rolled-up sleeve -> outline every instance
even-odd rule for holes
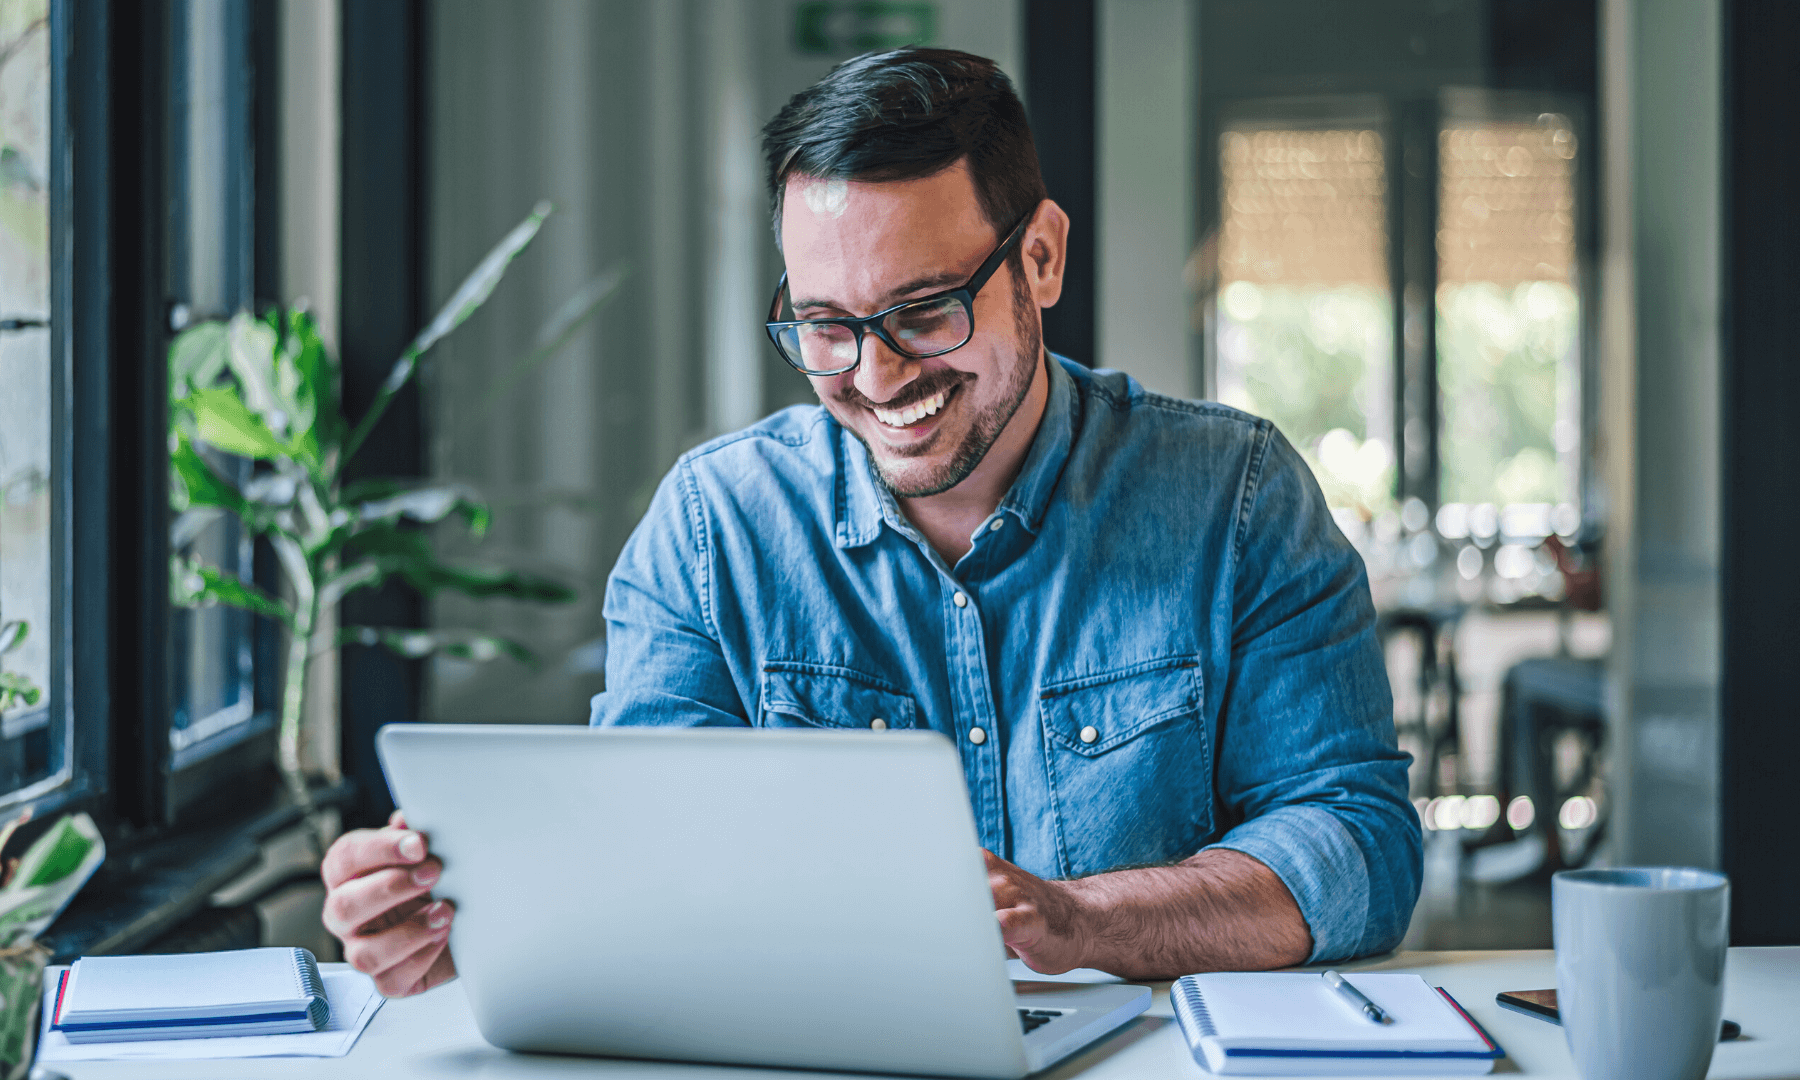
[[[685,460],[666,475],[645,515],[626,544],[609,579],[603,609],[607,625],[606,690],[592,699],[591,725],[741,726],[748,723],[742,697],[731,675],[712,614],[712,579],[705,539],[706,525]]]
[[[1422,877],[1422,838],[1416,814],[1407,798],[1407,756],[1396,748],[1390,692],[1362,559],[1340,533],[1304,460],[1270,427],[1251,457],[1234,545],[1233,630],[1230,671],[1220,712],[1216,794],[1231,826],[1214,846],[1240,851],[1266,864],[1289,888],[1313,936],[1312,963],[1388,951],[1405,935]]]

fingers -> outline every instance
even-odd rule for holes
[[[997,909],[1013,907],[1021,903],[1027,895],[1025,886],[1027,881],[1032,879],[1017,867],[984,850],[987,862],[989,886]]]
[[[347,943],[351,936],[366,931],[371,923],[403,904],[423,896],[438,881],[442,865],[436,858],[430,858],[414,867],[388,867],[344,881],[329,890],[324,907],[323,917],[326,929]]]
[[[403,829],[407,828],[403,811],[397,808],[390,816],[388,823],[389,827],[394,828]]]
[[[1000,926],[1003,943],[1010,948],[1027,952],[1044,937],[1044,920],[1036,909],[1028,905],[998,910],[996,916]]]
[[[427,947],[377,980],[377,986],[387,997],[403,997],[422,992],[455,977],[456,971],[451,951],[447,944],[439,947]],[[423,966],[423,974],[415,974]]]
[[[344,941],[344,958],[357,970],[376,977],[378,986],[394,972],[400,973],[389,981],[395,986],[408,985],[418,979],[447,940],[453,914],[452,906],[444,900],[419,907],[408,918],[375,934],[354,934]]]
[[[328,889],[334,889],[342,883],[384,867],[416,864],[426,857],[427,847],[424,837],[417,832],[391,827],[377,830],[356,830],[339,837],[328,850],[321,865],[321,875]]]

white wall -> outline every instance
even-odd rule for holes
[[[1610,669],[1615,860],[1715,866],[1718,858],[1719,470],[1721,13],[1719,0],[1606,0],[1602,9],[1602,107],[1605,142],[1602,332],[1603,462],[1609,505],[1606,587],[1616,634]]]
[[[332,0],[283,0],[279,8],[281,148],[280,218],[281,300],[290,303],[304,300],[315,319],[322,339],[335,350],[339,333],[340,245],[340,25],[338,4]],[[311,664],[307,680],[307,714],[303,717],[300,753],[305,770],[335,779],[340,775],[338,662],[335,648]],[[337,629],[336,607],[325,613],[316,629],[317,640],[333,640]]]
[[[1097,52],[1098,220],[1097,365],[1127,371],[1153,390],[1180,397],[1196,397],[1201,393],[1195,335],[1190,327],[1191,296],[1183,274],[1194,239],[1197,44],[1195,0],[1100,0]]]

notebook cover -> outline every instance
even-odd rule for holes
[[[228,952],[118,957],[86,957],[76,962],[59,987],[54,1024],[72,1037],[114,1034],[120,1038],[142,1037],[147,1030],[187,1030],[196,1035],[276,1027],[284,1031],[320,1030],[329,1022],[329,1006],[314,956],[305,949],[267,948]]]

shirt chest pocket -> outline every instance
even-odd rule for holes
[[[764,665],[758,726],[840,729],[912,730],[918,726],[918,710],[910,697],[875,678],[847,668],[809,663],[772,661]]]
[[[1138,664],[1118,671],[1045,685],[1039,702],[1052,807],[1056,820],[1059,859],[1064,876],[1083,876],[1124,866],[1173,862],[1197,852],[1213,831],[1211,749],[1204,725],[1202,678],[1194,658],[1181,657]]]

